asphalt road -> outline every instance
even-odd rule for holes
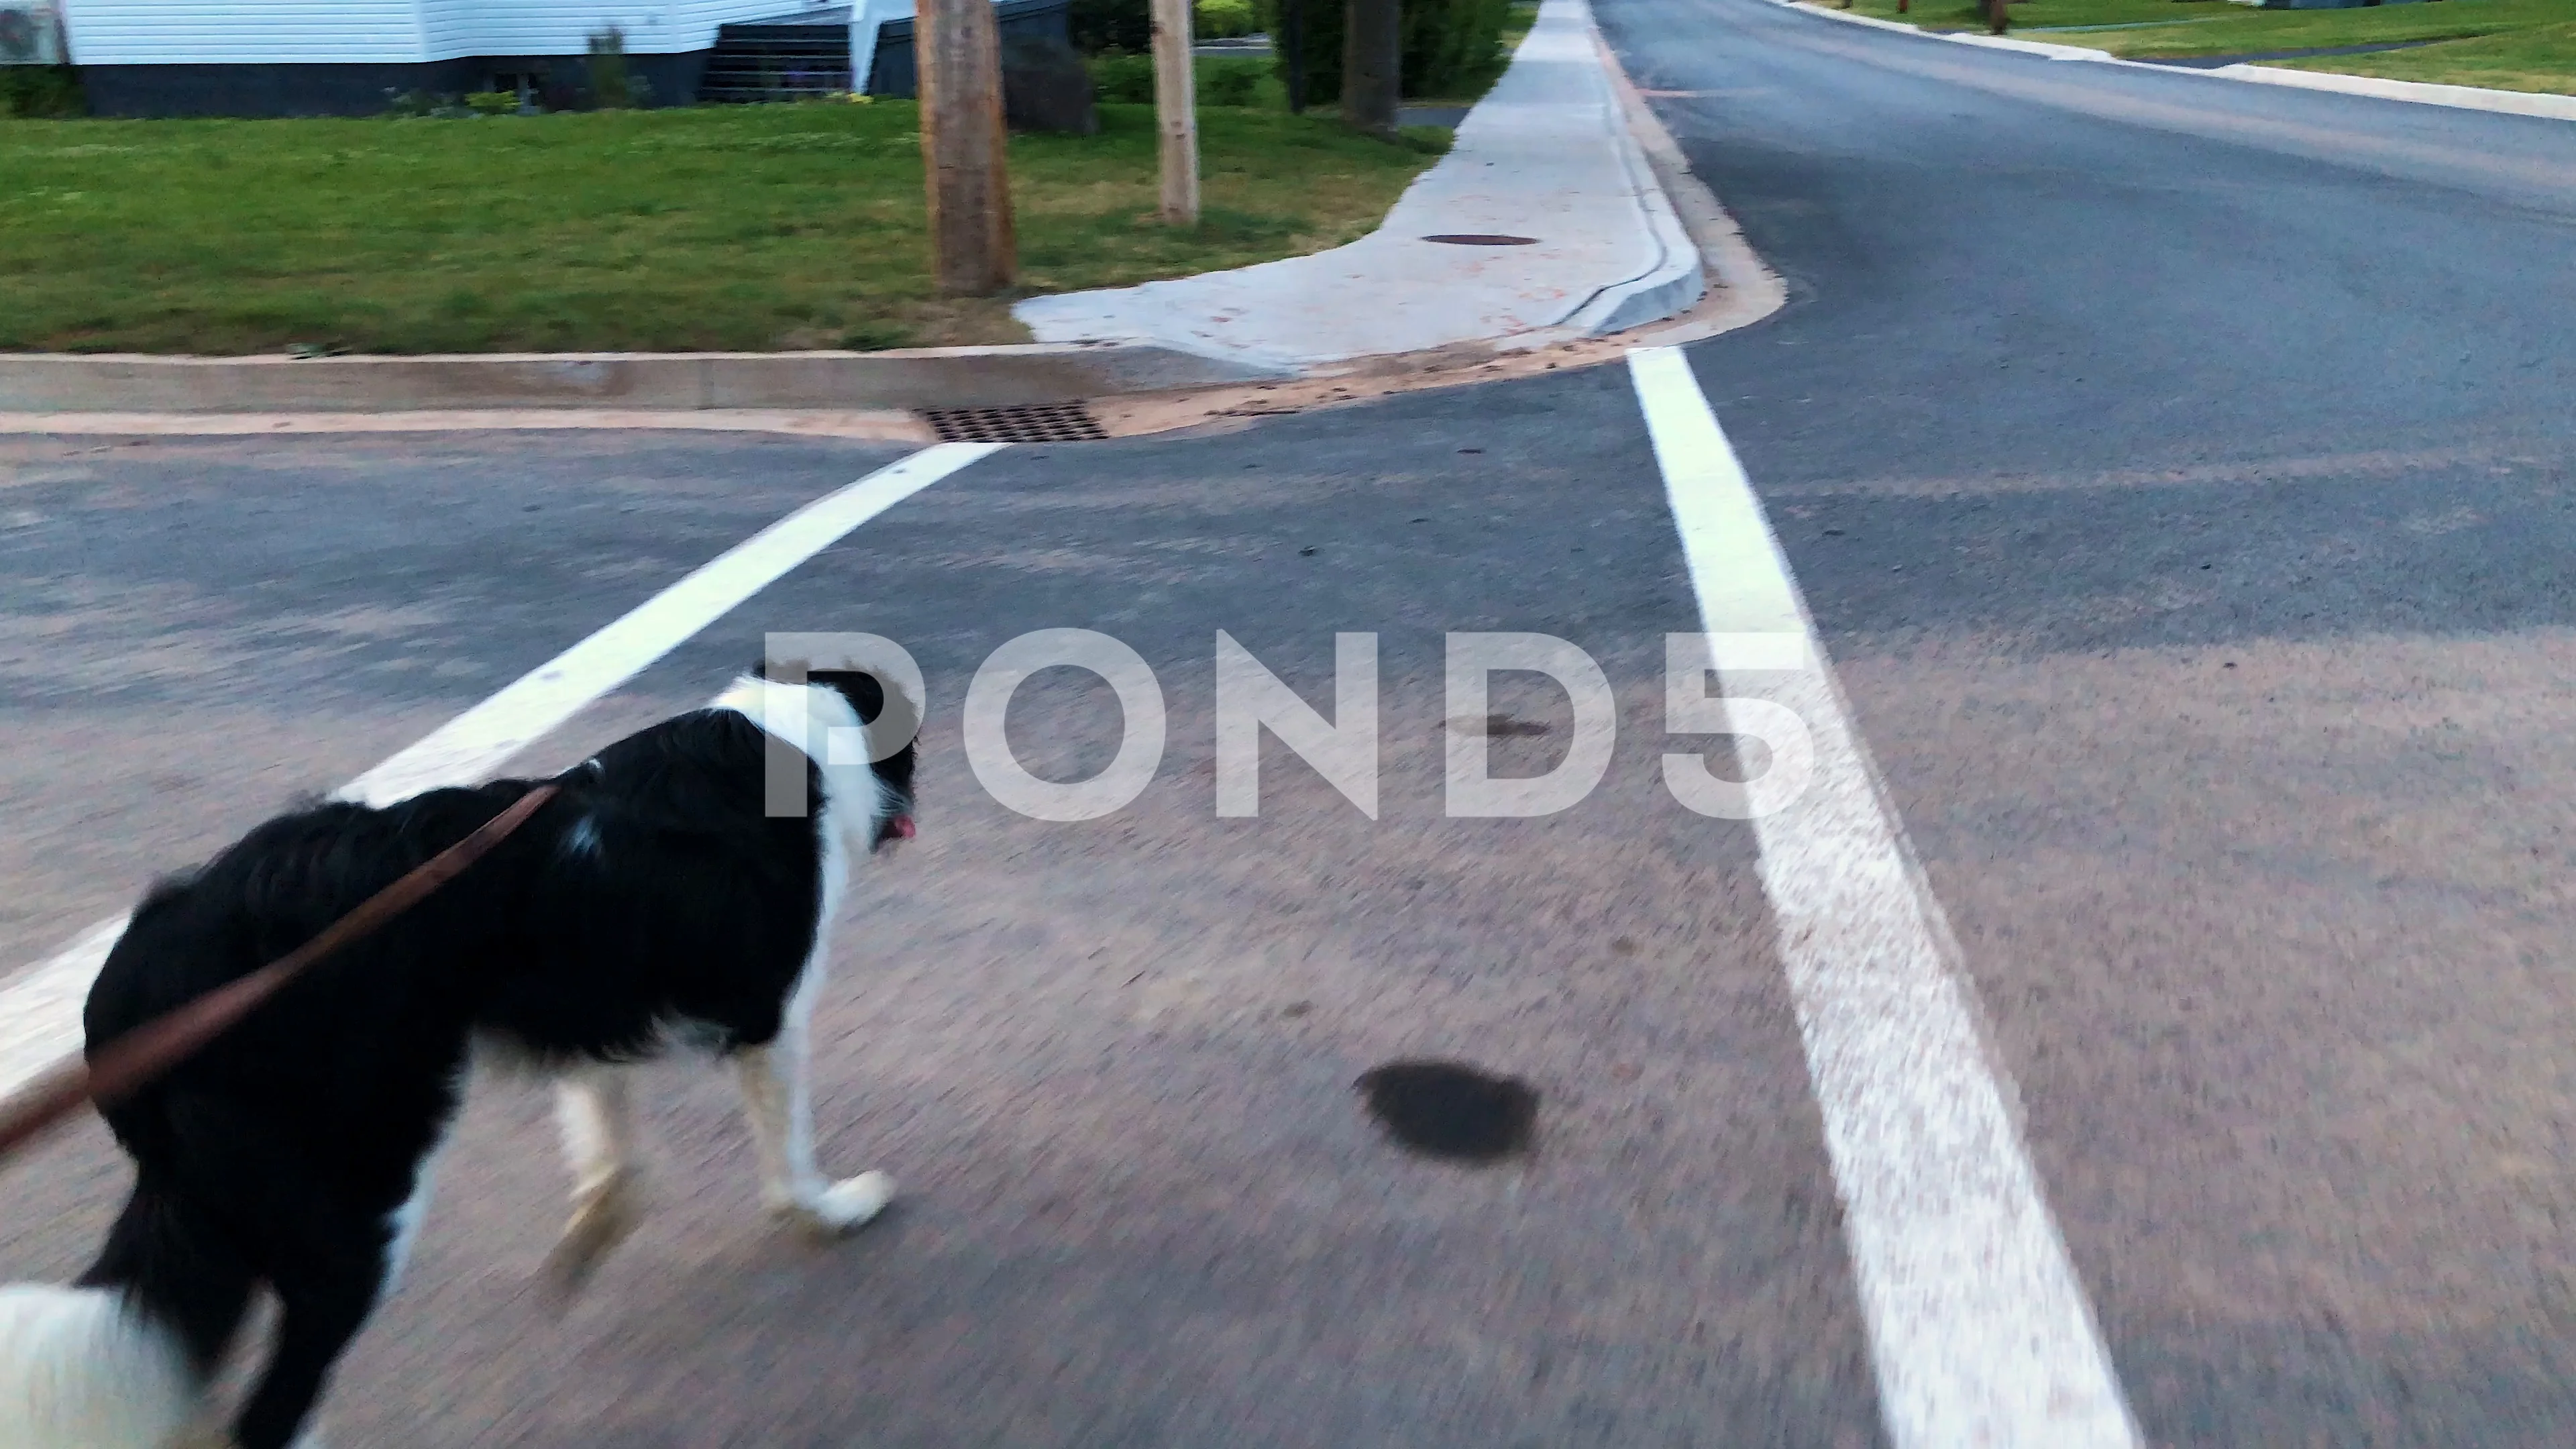
[[[1991,52],[1856,28],[1756,1],[1606,5],[1607,27],[1682,144],[1796,297],[1770,324],[1699,349],[1698,368],[1765,498],[1965,954],[2026,1109],[2031,1148],[2145,1435],[2173,1444],[2551,1444],[2576,1436],[2568,1227],[2576,1220],[2569,893],[2570,542],[2576,542],[2576,127]]]
[[[362,1340],[331,1403],[336,1445],[1866,1445],[1885,1442],[1869,1337],[1751,830],[1680,811],[1660,784],[1663,636],[1699,618],[1629,377],[1613,367],[1276,419],[1249,433],[1012,450],[950,477],[823,552],[530,751],[536,769],[713,692],[771,629],[871,629],[911,647],[931,685],[921,842],[868,880],[847,915],[818,1072],[826,1165],[894,1171],[902,1206],[846,1245],[811,1247],[761,1222],[724,1082],[681,1064],[653,1072],[657,1214],[560,1320],[531,1284],[563,1193],[538,1086],[480,1082],[408,1283]],[[2560,562],[2576,539],[2576,128],[1973,51],[1734,0],[1605,0],[1599,18],[1691,158],[1793,290],[1785,311],[1691,356],[1770,516],[1972,977],[2036,1167],[2145,1443],[2559,1445],[2576,1435],[2570,940],[2571,598]],[[888,449],[731,436],[522,436],[0,443],[0,963],[28,962],[299,791],[334,787],[790,509],[890,460]],[[1069,625],[1115,634],[1155,666],[1171,710],[1170,750],[1142,798],[1104,821],[1050,825],[1003,810],[960,760],[959,703],[976,664],[1019,632]],[[1605,786],[1565,814],[1525,821],[1444,818],[1442,633],[1542,630],[1601,661],[1623,725]],[[1215,814],[1211,665],[1220,628],[1321,704],[1339,630],[1380,635],[1384,769],[1375,821],[1272,745],[1258,819]],[[1477,1171],[1408,1156],[1369,1125],[1350,1084],[1373,1064],[1450,1055],[1527,1078],[1542,1094],[1535,1156]],[[93,1244],[118,1186],[113,1153],[76,1134],[0,1176],[0,1277],[60,1276]],[[1031,766],[1067,778],[1107,762],[1118,712],[1078,676],[1040,676],[1010,721]],[[1497,693],[1505,768],[1543,769],[1564,746],[1566,702],[1525,679]]]

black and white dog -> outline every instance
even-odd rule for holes
[[[813,1162],[805,1034],[851,858],[910,835],[915,703],[867,673],[815,671],[804,684],[744,677],[711,706],[632,734],[556,780],[561,793],[461,877],[312,971],[200,1054],[105,1115],[137,1167],[137,1183],[96,1264],[71,1287],[0,1288],[0,1444],[9,1449],[162,1449],[197,1420],[206,1386],[263,1283],[281,1308],[273,1347],[233,1431],[240,1449],[314,1442],[309,1421],[335,1362],[401,1273],[476,1049],[533,1061],[559,1074],[560,1125],[577,1184],[559,1261],[574,1274],[623,1235],[636,1207],[629,1092],[621,1068],[674,1039],[711,1046],[737,1070],[767,1205],[822,1232],[847,1232],[879,1213],[893,1189],[881,1172],[831,1182]],[[432,791],[386,808],[331,802],[268,821],[194,874],[151,891],[107,961],[87,1001],[87,1038],[100,1044],[280,956],[508,806],[537,781]],[[765,771],[790,743],[805,756],[783,755],[787,790],[764,796]],[[803,773],[804,815],[768,813]]]

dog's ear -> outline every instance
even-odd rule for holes
[[[836,691],[847,700],[863,724],[875,725],[892,704],[898,717],[917,717],[918,710],[899,688],[890,688],[878,674],[866,669],[818,669],[811,672],[806,682]]]
[[[846,692],[863,724],[873,724],[886,711],[887,691],[882,681],[874,674],[865,672],[853,672],[847,680]]]

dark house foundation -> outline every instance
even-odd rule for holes
[[[244,117],[255,118],[376,115],[386,112],[401,95],[460,96],[472,92],[527,89],[535,101],[550,109],[575,109],[589,103],[588,56],[472,57],[413,64],[236,64],[79,67],[92,113],[110,117]],[[693,103],[712,50],[673,54],[627,54],[627,74],[650,83],[654,105]]]

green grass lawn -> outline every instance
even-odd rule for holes
[[[2321,68],[2397,79],[2525,91],[2576,93],[2576,20],[2394,52],[2332,58],[2337,65],[2317,59],[2281,63],[2301,68]]]
[[[2532,90],[2576,91],[2576,0],[2450,0],[2334,10],[2263,10],[2210,0],[2021,0],[2011,8],[2015,34],[2096,48],[2135,58],[2209,56],[2404,41],[2438,41],[2406,51],[2293,61],[2305,68]],[[1908,15],[1897,15],[1896,0],[1855,0],[1855,10],[1881,18],[1903,19],[1933,30],[1984,30],[1982,6],[1960,0],[1920,0]]]
[[[868,348],[1024,339],[1002,299],[940,300],[930,286],[916,107],[890,102],[675,109],[462,120],[0,121],[0,350],[256,353],[298,345],[383,353],[507,350]],[[1010,151],[1023,295],[1141,281],[1257,262],[1338,245],[1371,231],[1408,182],[1436,157],[1446,133],[1412,134],[1401,147],[1354,136],[1325,121],[1240,107],[1201,111],[1206,222],[1193,232],[1156,225],[1156,150],[1151,107],[1104,105],[1098,137],[1013,137]]]

